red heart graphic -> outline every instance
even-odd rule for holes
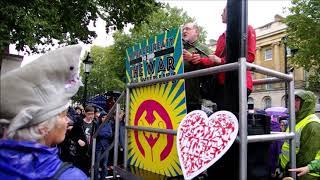
[[[208,168],[224,155],[225,152],[230,148],[234,141],[237,136],[238,130],[238,121],[236,117],[230,112],[226,111],[219,111],[213,114],[208,118],[206,114],[203,111],[197,110],[189,113],[181,122],[178,129],[177,134],[177,148],[180,162],[183,173],[185,179],[191,179],[195,177]]]

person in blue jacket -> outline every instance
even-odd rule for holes
[[[1,76],[0,83],[0,96],[0,123],[6,130],[4,136],[0,141],[0,179],[26,179],[31,180],[62,179],[68,179],[87,180],[88,178],[81,170],[61,161],[58,156],[58,148],[55,146],[64,140],[68,124],[70,120],[67,116],[67,111],[71,97],[77,92],[81,84],[79,74],[81,46],[70,46],[51,51],[30,63],[20,68],[8,72]]]
[[[99,126],[103,126],[100,130],[97,135],[96,147],[95,172],[95,179],[104,179],[107,175],[107,168],[109,152],[108,148],[109,148],[112,142],[112,137],[113,137],[112,133],[112,129],[110,121],[107,121],[107,116],[106,112],[102,111],[98,119],[99,119]],[[99,166],[101,169],[100,174],[99,171]]]

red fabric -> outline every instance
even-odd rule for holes
[[[247,57],[247,62],[251,62],[250,63],[254,62],[256,50],[256,34],[254,29],[249,24],[248,29],[248,41],[247,48],[248,52]],[[226,44],[226,33],[224,32],[218,39],[216,47],[215,55],[221,58],[221,64],[225,64],[225,58],[226,54],[224,52]],[[247,71],[247,88],[251,90],[252,92],[253,86],[252,79],[250,71]],[[206,57],[207,58],[201,58],[201,64],[205,66],[213,66],[217,65],[215,64],[210,60]],[[219,84],[224,84],[225,74],[223,73],[218,73],[217,77],[218,79]]]

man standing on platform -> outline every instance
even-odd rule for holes
[[[213,52],[205,45],[199,42],[199,26],[194,23],[188,23],[183,26],[182,30],[183,40],[183,46],[184,72],[188,72],[198,70],[204,68],[200,64],[200,58],[208,55]],[[194,110],[201,110],[201,104],[202,98],[200,88],[201,79],[204,77],[195,77],[197,78],[186,79],[185,82],[186,95],[187,105],[187,111],[190,112]]]

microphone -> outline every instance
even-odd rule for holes
[[[194,46],[194,45],[183,39],[182,38],[184,48],[185,46],[195,48],[199,54],[201,54],[207,57],[209,57],[209,55],[202,50]],[[169,29],[164,27],[165,28],[161,28],[165,31],[169,31]]]

